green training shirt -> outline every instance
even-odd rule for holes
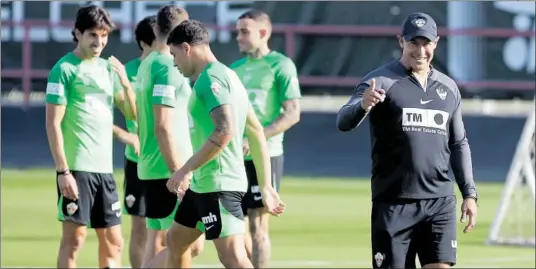
[[[272,51],[262,58],[256,59],[245,57],[233,63],[231,67],[237,74],[246,88],[248,92],[249,99],[259,119],[263,126],[268,126],[283,112],[282,105],[286,100],[296,99],[301,97],[300,89],[296,67],[291,59],[278,52]],[[284,132],[268,138],[267,142],[270,156],[273,157],[283,155],[283,146]],[[246,155],[245,160],[251,160],[251,155]]]
[[[166,179],[170,177],[170,172],[162,155],[158,144],[154,129],[155,124],[154,121],[153,106],[157,105],[161,105],[173,108],[171,116],[172,120],[171,130],[175,145],[178,149],[179,157],[184,164],[192,156],[192,146],[189,131],[188,103],[191,93],[191,87],[186,79],[175,66],[171,55],[165,54],[158,52],[153,52],[141,62],[138,70],[137,81],[137,98],[136,98],[138,113],[138,131],[140,142],[140,153],[138,159],[138,177],[143,180]]]
[[[191,187],[192,191],[199,193],[205,193],[223,191],[235,191],[246,192],[248,184],[243,159],[242,144],[247,116],[250,106],[246,91],[235,72],[220,62],[213,62],[206,67],[199,76],[195,83],[192,97],[189,104],[190,113],[193,120],[192,139],[194,151],[199,151],[215,129],[215,126],[210,116],[212,110],[222,105],[229,105],[233,114],[234,126],[234,136],[221,153],[195,171]]]
[[[115,89],[120,90],[118,86],[118,77],[112,70],[108,61],[99,57],[87,60],[81,59],[71,52],[64,56],[54,65],[49,73],[46,90],[46,103],[66,106],[65,113],[61,126],[64,142],[64,149],[68,166],[71,170],[98,173],[113,173],[113,117]]]

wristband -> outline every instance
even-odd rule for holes
[[[63,170],[57,170],[56,173],[57,171],[57,176],[64,175],[62,176],[68,175],[70,174],[70,170],[69,169],[65,169]]]

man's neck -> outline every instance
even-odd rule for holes
[[[206,48],[205,51],[198,56],[196,67],[194,68],[194,72],[193,76],[198,77],[201,72],[206,68],[206,66],[213,62],[217,62],[218,60],[209,48]]]
[[[171,54],[170,52],[170,48],[165,42],[158,40],[159,41],[154,41],[158,43],[156,43],[154,51],[156,51],[165,54]]]
[[[271,52],[269,51],[271,51],[267,45],[264,45],[257,49],[256,49],[246,55],[250,58],[256,59],[261,58],[265,56]]]
[[[144,60],[149,54],[152,54],[150,53],[154,51],[151,49],[146,49],[145,51],[144,49],[140,57],[140,60]]]
[[[90,60],[94,58],[96,57],[93,55],[86,55],[84,54],[82,49],[78,46],[73,50],[73,54],[82,60]]]

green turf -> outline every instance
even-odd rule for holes
[[[360,180],[285,178],[281,194],[289,207],[285,215],[272,221],[273,267],[320,267],[343,268],[370,267],[372,258],[369,241],[370,191],[368,181]],[[1,228],[1,267],[10,266],[27,266],[54,267],[60,234],[60,225],[56,220],[56,196],[54,170],[3,170],[1,184],[2,189],[1,202],[2,217]],[[459,226],[458,255],[458,267],[502,267],[506,268],[535,267],[535,248],[525,248],[490,246],[484,244],[490,223],[496,208],[503,186],[488,184],[478,184],[481,200],[478,226],[472,234],[462,234]],[[91,233],[79,258],[79,267],[96,267],[96,252],[97,244],[95,235]],[[212,243],[208,242],[205,251],[194,263],[205,266],[219,263]],[[124,217],[124,235],[128,240],[129,222],[128,217]],[[118,172],[115,176],[122,185],[122,175]],[[128,260],[125,251],[123,263],[128,266]]]

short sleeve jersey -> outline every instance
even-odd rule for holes
[[[187,80],[174,65],[172,56],[158,52],[153,52],[142,61],[138,70],[137,81],[137,95],[136,99],[138,114],[138,131],[140,143],[140,153],[138,157],[138,177],[142,180],[166,179],[170,177],[170,172],[160,150],[154,130],[155,125],[154,118],[153,107],[158,105],[172,108],[172,121],[171,129],[173,140],[178,151],[180,160],[184,163],[192,156],[192,146],[189,131],[190,127],[188,113],[188,103],[191,93],[191,88]]]
[[[199,151],[212,133],[215,127],[210,115],[211,111],[220,106],[227,105],[231,108],[235,131],[233,138],[218,155],[195,171],[191,187],[192,191],[199,193],[204,193],[224,191],[235,191],[246,192],[248,184],[243,160],[242,143],[248,112],[250,108],[246,91],[235,72],[220,62],[212,62],[202,71],[195,83],[192,97],[189,106],[190,112],[193,120],[192,139],[194,151]]]
[[[82,60],[71,52],[62,57],[53,67],[49,74],[46,90],[46,103],[66,106],[65,113],[61,126],[64,142],[64,149],[68,165],[71,170],[98,173],[113,173],[113,107],[115,94],[119,87],[114,87],[116,75],[112,70],[108,61],[99,57],[88,60]]]
[[[136,58],[124,64],[128,78],[132,86],[134,91],[136,92],[136,78],[139,66],[140,66],[141,62],[140,58]],[[134,147],[130,145],[126,145],[125,150],[125,157],[129,160],[133,162],[138,162],[138,157],[135,152]],[[126,126],[129,133],[137,134],[137,128],[138,128],[136,120],[126,120]]]
[[[232,64],[231,67],[237,74],[248,91],[248,97],[259,119],[263,126],[268,126],[282,113],[282,103],[288,100],[300,98],[301,94],[296,67],[291,59],[278,52],[272,51],[264,57],[258,59],[254,59],[246,57],[239,60]],[[267,142],[269,151],[271,157],[278,156],[283,154],[283,145],[284,133],[281,133],[269,138]],[[251,155],[246,155],[245,160],[251,160]]]

